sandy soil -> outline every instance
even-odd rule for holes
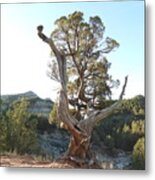
[[[63,160],[51,161],[41,161],[37,160],[34,158],[28,155],[22,156],[10,155],[0,156],[0,166],[3,167],[29,167],[46,168],[60,168],[65,169],[65,168],[69,169],[74,168],[89,168],[84,165],[81,167],[77,164],[75,162]]]

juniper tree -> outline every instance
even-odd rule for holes
[[[111,97],[113,88],[119,85],[119,80],[113,80],[112,76],[108,73],[111,63],[107,61],[106,55],[119,47],[119,43],[115,40],[109,37],[104,37],[105,27],[99,16],[90,17],[88,23],[84,20],[82,12],[74,12],[74,13],[61,17],[55,21],[55,28],[48,38],[43,32],[43,26],[39,25],[37,28],[39,37],[50,46],[51,50],[52,60],[50,66],[50,70],[49,74],[50,78],[59,82],[61,86],[59,93],[59,98],[57,106],[57,111],[58,119],[62,121],[71,135],[70,142],[66,156],[71,159],[85,161],[92,159],[90,152],[90,142],[93,129],[98,122],[113,113],[113,112],[118,106],[123,97],[127,81],[127,77],[125,77],[125,81],[118,101],[109,107],[102,109],[97,108],[102,100],[103,101]],[[70,113],[70,108],[74,109],[76,113]]]

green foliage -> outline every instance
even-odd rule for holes
[[[36,126],[37,128],[37,123],[36,119],[31,118],[29,119],[30,116],[27,110],[29,103],[24,98],[23,100],[18,102],[14,102],[13,104],[3,117],[3,121],[2,121],[5,131],[5,133],[3,130],[3,137],[5,137],[2,141],[4,145],[3,146],[3,151],[17,152],[19,154],[29,153],[33,153],[37,151],[38,150],[37,137]]]
[[[7,132],[6,124],[5,120],[3,116],[1,116],[0,121],[0,153],[4,152],[6,149],[6,142],[5,144],[6,138],[6,130]]]
[[[7,130],[7,124],[5,118],[6,110],[5,112],[2,108],[3,102],[1,98],[0,100],[0,109],[1,107],[0,116],[0,153],[4,152],[6,149],[6,144],[7,132],[6,134]]]
[[[119,109],[123,112],[126,112],[124,111],[131,113],[133,113],[135,115],[140,115],[144,116],[145,112],[145,100],[143,96],[139,95],[133,98],[134,99],[127,100],[123,100],[121,104],[121,109]]]
[[[133,110],[135,107],[139,107],[143,112],[144,110],[144,97],[140,96],[128,100],[124,100],[117,111],[112,115],[107,118],[102,122],[95,128],[95,135],[93,138],[96,143],[103,142],[109,149],[110,147],[122,149],[128,151],[132,151],[134,146],[138,139],[145,135],[145,129],[144,125],[145,123],[144,118],[145,120],[145,114],[143,114],[138,110],[136,114]],[[112,138],[107,139],[107,135],[111,137]],[[112,147],[111,143],[112,144],[114,145]],[[108,103],[110,103],[109,100]],[[106,106],[106,104],[103,105]]]
[[[119,43],[115,40],[109,37],[104,37],[105,28],[104,24],[99,16],[90,17],[87,23],[84,19],[84,13],[77,11],[67,16],[61,17],[55,21],[55,30],[50,34],[59,51],[63,53],[66,57],[67,61],[67,94],[70,99],[74,100],[78,97],[79,89],[83,83],[83,91],[81,96],[92,99],[93,106],[100,106],[101,100],[104,101],[112,95],[111,89],[120,85],[119,80],[113,80],[112,76],[109,75],[109,71],[111,64],[105,56],[105,53],[109,53],[115,49],[119,47]],[[49,67],[49,71],[48,73],[51,79],[59,80],[57,70],[58,72],[58,68],[56,64],[55,56],[52,51],[51,54],[53,59]],[[85,98],[81,98],[82,101]]]
[[[136,134],[131,134],[128,132],[124,133],[116,134],[115,139],[115,144],[116,148],[122,149],[126,151],[132,151],[133,149],[133,147],[137,140],[140,136],[139,136]]]
[[[137,143],[134,145],[134,147],[132,155],[133,164],[133,168],[136,169],[142,170],[145,169],[145,141],[143,136],[142,138],[138,139]]]
[[[60,121],[57,116],[57,106],[58,108],[57,103],[55,103],[52,110],[51,111],[49,115],[49,119],[48,120],[50,124],[54,124],[58,126],[59,126],[60,122]]]
[[[41,134],[45,132],[45,131],[49,133],[53,131],[53,128],[55,128],[55,124],[51,123],[53,124],[50,124],[47,117],[43,116],[38,114],[39,115],[30,115],[33,116],[37,121],[37,130],[39,134]]]
[[[135,133],[140,135],[144,135],[144,130],[145,132],[144,125],[144,120],[139,120],[137,121],[133,121],[131,124],[131,133],[134,134],[135,134]]]
[[[106,135],[105,140],[104,142],[107,147],[111,150],[113,150],[113,149],[115,145],[114,138],[110,135]]]

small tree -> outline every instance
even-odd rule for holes
[[[114,81],[108,73],[111,64],[104,55],[119,47],[119,43],[113,39],[109,37],[104,38],[105,27],[101,19],[97,16],[90,18],[88,23],[84,21],[82,12],[75,12],[66,16],[64,16],[55,21],[56,29],[52,32],[50,37],[47,37],[43,32],[43,26],[41,25],[37,27],[38,35],[43,41],[49,45],[52,51],[52,61],[50,65],[50,70],[49,75],[52,79],[57,81],[61,84],[61,88],[59,92],[59,96],[57,114],[59,119],[64,123],[71,135],[70,142],[66,156],[75,161],[81,159],[82,162],[92,158],[90,151],[90,142],[93,129],[97,123],[112,113],[118,106],[123,96],[127,82],[127,76],[118,101],[107,108],[99,110],[97,108],[100,102],[111,97],[111,89],[119,85],[119,81]],[[76,110],[75,114],[70,113],[69,108],[71,107]]]
[[[6,137],[5,141],[7,149],[5,150],[9,151],[14,152],[14,151],[20,154],[37,152],[36,151],[38,147],[37,140],[37,134],[36,129],[37,121],[32,121],[34,120],[30,119],[29,113],[27,111],[27,107],[28,109],[29,102],[24,99],[23,100],[19,102],[15,102],[12,106],[7,112],[5,117],[6,125]]]

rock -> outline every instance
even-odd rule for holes
[[[122,152],[124,153],[119,153],[115,159],[114,160],[115,164],[115,168],[118,169],[125,169],[125,168],[130,166],[131,164],[132,158],[132,154],[129,152]]]
[[[56,128],[53,132],[49,133],[48,134],[45,130],[44,134],[40,135],[39,138],[39,143],[41,148],[41,152],[42,152],[48,156],[52,156],[55,159],[59,158],[61,156],[66,152],[69,142],[69,135],[63,131],[64,130],[58,129]]]
[[[13,102],[17,102],[23,100],[21,99],[26,98],[30,103],[30,107],[28,108],[28,112],[35,114],[41,114],[43,116],[48,117],[48,115],[50,112],[52,108],[53,104],[53,102],[49,99],[42,99],[35,94],[35,93],[31,91],[27,91],[29,92],[13,95],[3,95],[1,96],[2,104],[2,112],[4,109],[4,111],[10,108]]]
[[[105,153],[102,154],[101,152],[96,152],[97,154],[96,159],[97,157],[97,159],[102,165],[104,170],[105,169],[126,169],[131,165],[132,159],[132,154],[133,153],[129,152],[122,151],[120,152],[114,156],[111,156]]]

